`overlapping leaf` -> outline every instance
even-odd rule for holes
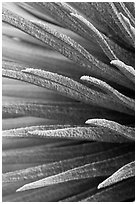
[[[122,62],[118,60],[113,60],[112,59],[111,64],[115,65],[118,69],[120,69],[121,72],[129,79],[134,83],[135,83],[135,71],[133,67],[126,65]]]
[[[82,76],[81,79],[82,80],[89,82],[92,86],[92,84],[97,87],[98,87],[105,92],[111,96],[115,98],[113,99],[117,101],[120,103],[121,103],[126,106],[132,109],[134,109],[135,103],[136,102],[132,99],[128,97],[127,97],[119,92],[117,90],[110,86],[106,83],[102,81],[95,78],[86,76]]]
[[[3,95],[3,125],[4,129],[3,134],[3,201],[17,202],[24,201],[38,202],[59,201],[63,202],[78,201],[98,202],[113,201],[128,201],[134,199],[134,143],[135,138],[134,117],[134,94],[135,74],[134,67],[135,27],[134,3],[128,2],[71,2],[67,3],[61,2],[29,2],[25,3],[5,3],[3,11],[3,69],[4,82]],[[80,82],[79,78],[90,83],[88,84]]]
[[[109,121],[104,119],[90,119],[86,121],[86,124],[90,124],[92,126],[103,127],[110,130],[114,131],[114,132],[124,136],[124,137],[129,138],[132,140],[134,140],[135,136],[135,128],[125,126],[117,123],[113,121]]]
[[[125,85],[126,87],[127,81],[125,84],[125,78],[118,72],[112,68],[107,65],[100,62],[89,53],[81,46],[70,38],[64,35],[57,32],[57,31],[53,30],[46,25],[44,25],[44,28],[36,25],[15,14],[10,11],[6,9],[3,9],[3,21],[4,21],[20,29],[34,37],[47,44],[52,47],[59,52],[70,59],[84,67],[86,70],[86,68],[95,74],[102,77],[106,79],[109,78],[109,80],[115,81],[116,83],[120,83]],[[108,70],[110,71],[108,73],[107,69]]]
[[[111,100],[111,98],[104,94],[90,89],[79,83],[73,80],[66,77],[61,76],[50,72],[46,72],[39,70],[34,69],[30,69],[30,71],[31,72],[39,76],[32,75],[18,71],[7,70],[3,70],[3,76],[20,80],[37,85],[38,86],[44,87],[50,89],[55,90],[63,95],[74,99],[80,101],[84,102],[88,104],[93,104],[114,110],[117,110],[121,112],[125,112],[130,114],[134,114],[130,110],[125,107],[120,105],[120,104],[115,103],[115,101]],[[29,69],[27,69],[26,72],[29,72]],[[43,75],[44,73],[44,77],[40,77]]]
[[[69,181],[73,180],[77,180],[87,178],[101,176],[107,176],[112,173],[110,172],[116,171],[114,170],[120,167],[118,166],[122,166],[128,159],[130,161],[133,155],[134,154],[130,153],[125,156],[120,156],[116,158],[105,160],[100,162],[90,163],[92,164],[87,164],[83,166],[72,169],[59,174],[57,174],[54,176],[48,177],[26,185],[17,190],[18,191],[23,191],[31,189],[33,189],[41,187],[55,184]]]

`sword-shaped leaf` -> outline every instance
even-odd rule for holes
[[[99,61],[95,58],[79,44],[67,36],[56,31],[52,29],[45,24],[44,26],[37,25],[23,18],[4,8],[2,18],[3,16],[3,21],[8,23],[27,33],[43,42],[47,44],[68,58],[72,60],[88,70],[91,70],[91,72],[106,79],[117,82],[119,85],[119,83],[123,84],[122,83],[126,84],[125,79],[120,73],[109,66]],[[105,70],[109,70],[109,72],[107,71]]]
[[[92,126],[101,127],[111,131],[115,134],[113,135],[117,134],[122,136],[126,138],[128,138],[134,141],[135,139],[135,128],[130,127],[122,125],[116,122],[103,119],[90,119],[86,121],[86,124],[88,124]]]
[[[100,143],[96,143],[98,142],[90,144],[90,149],[91,147],[92,152],[89,152],[89,155],[75,157],[75,158],[64,160],[57,162],[35,166],[30,168],[19,170],[17,170],[13,172],[8,172],[4,174],[3,175],[3,184],[5,185],[10,183],[12,184],[18,182],[25,181],[26,183],[30,180],[36,181],[35,180],[53,175],[57,174],[70,169],[80,166],[83,164],[92,163],[90,162],[95,162],[112,158],[122,154],[125,154],[127,149],[128,148],[131,152],[133,149],[134,148],[129,145],[121,145],[117,147],[113,144],[113,146],[110,144],[104,143],[103,145]],[[88,148],[88,146],[85,146],[85,148]]]
[[[134,161],[130,163],[129,163],[122,167],[108,178],[98,185],[98,189],[99,189],[112,185],[116,183],[124,180],[135,176],[135,163]]]
[[[116,66],[124,75],[134,83],[135,83],[135,72],[134,68],[123,63],[122,61],[118,60],[113,60],[112,59],[111,64]]]
[[[128,128],[123,128],[123,132],[119,131],[115,130],[112,128],[111,129],[107,127],[108,128],[104,127],[106,128],[99,126],[101,127],[76,127],[53,130],[41,130],[29,131],[30,136],[38,138],[63,138],[74,139],[81,140],[105,142],[114,142],[118,143],[133,142],[134,140],[134,129],[129,129],[129,133],[124,132],[124,130],[127,130]],[[131,131],[131,136],[130,134]],[[88,124],[90,124],[89,122]]]
[[[95,2],[97,3],[93,2],[95,3],[91,3],[96,10],[100,13],[102,17],[111,28],[114,32],[116,34],[122,39],[127,40],[126,42],[129,46],[133,46],[134,48],[134,40],[133,40],[131,35],[130,34],[127,30],[120,18],[119,13],[117,9],[114,4],[115,3],[109,2],[110,3]]]
[[[51,185],[65,182],[73,180],[76,180],[88,178],[93,178],[99,176],[107,176],[111,174],[111,172],[113,172],[120,166],[124,165],[127,160],[130,161],[133,155],[133,153],[128,153],[128,154],[120,156],[110,159],[99,162],[88,164],[72,169],[53,176],[42,179],[25,185],[17,190],[17,192],[19,191],[23,191],[33,189]]]
[[[129,19],[133,26],[135,26],[135,19],[126,6],[123,2],[114,2],[114,4],[116,7],[119,13],[122,13],[125,17]]]
[[[127,32],[131,34],[130,35],[135,42],[135,29],[131,24],[128,18],[126,17],[121,13],[119,13],[119,14],[121,18],[121,19],[126,26],[126,29],[129,31]]]
[[[2,136],[5,137],[10,137],[8,138],[13,137],[28,137],[28,131],[43,130],[47,130],[51,129],[49,130],[54,129],[52,130],[56,129],[61,128],[59,129],[64,128],[71,127],[71,125],[42,125],[40,126],[32,126],[28,127],[20,128],[5,130],[2,132]]]
[[[106,94],[107,94],[113,97],[115,101],[116,101],[124,105],[125,106],[129,107],[127,108],[135,109],[135,101],[132,99],[128,97],[127,97],[119,92],[115,89],[105,82],[93,77],[86,76],[82,76],[80,79],[88,82],[92,85],[96,86],[97,87],[106,92]]]
[[[82,25],[81,27],[85,28],[85,30],[86,30],[90,33],[91,37],[94,37],[97,42],[98,42],[100,46],[103,50],[106,55],[107,55],[110,60],[115,59],[117,59],[116,55],[114,53],[110,48],[102,34],[93,26],[90,22],[80,15],[78,14],[72,13],[70,14],[79,20],[77,21],[80,21]]]
[[[87,87],[82,84],[67,77],[62,76],[55,73],[34,69],[28,69],[24,72],[27,72],[25,73],[18,71],[9,70],[3,69],[3,76],[10,78],[12,78],[27,82],[27,83],[31,83],[38,86],[49,89],[54,90],[63,95],[76,100],[81,101],[87,104],[98,105],[96,106],[104,107],[108,109],[110,109],[128,113],[132,115],[133,113],[132,111],[125,107],[120,104],[117,103],[112,99],[105,94],[93,90]],[[30,75],[29,73],[30,70]],[[43,75],[44,77],[41,76]]]
[[[17,192],[15,192],[16,189],[13,190],[15,191],[12,191],[12,185],[11,188],[10,188],[8,193],[3,196],[3,202],[43,202],[57,202],[60,200],[77,193],[84,191],[93,186],[96,186],[100,181],[100,179],[96,178],[92,178],[94,179],[88,179],[76,181],[71,181],[66,183],[62,183],[54,186],[50,186],[43,188],[35,189],[31,191]],[[18,184],[16,187],[18,188]]]

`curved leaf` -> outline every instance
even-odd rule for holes
[[[3,70],[3,76],[16,79],[30,83],[35,84],[35,85],[50,89],[55,90],[63,95],[74,99],[80,101],[85,102],[85,103],[99,106],[122,112],[127,112],[132,115],[134,113],[128,109],[120,104],[115,103],[111,98],[104,94],[96,91],[92,90],[76,81],[73,80],[67,77],[64,77],[60,75],[49,72],[34,69],[30,69],[30,72],[35,73],[39,76],[32,75],[18,71],[8,70]],[[45,78],[40,77],[43,73],[44,77]],[[27,72],[29,71],[28,69]]]
[[[86,69],[91,70],[91,72],[110,80],[117,82],[118,84],[121,83],[126,84],[125,82],[125,78],[118,72],[109,66],[99,61],[95,58],[80,45],[67,36],[56,31],[50,28],[46,25],[44,25],[44,28],[36,25],[17,15],[6,9],[3,9],[3,14],[2,16],[4,21],[18,28],[43,42],[47,44],[65,56],[82,66]],[[107,71],[105,70],[109,70],[109,72]]]
[[[131,161],[130,160],[133,155],[134,154],[130,153],[125,156],[124,155],[114,158],[102,161],[84,165],[85,166],[78,167],[71,170],[66,171],[56,175],[42,179],[32,183],[27,184],[17,190],[17,192],[19,191],[23,191],[33,189],[51,185],[55,184],[69,181],[73,180],[77,180],[87,178],[91,178],[99,176],[107,176],[113,172],[120,166],[124,165],[127,160]]]
[[[112,185],[116,183],[124,180],[135,176],[135,162],[130,162],[132,163],[129,163],[122,167],[108,178],[98,185],[98,189],[106,187]]]
[[[114,133],[116,133],[123,136],[123,137],[128,138],[132,140],[135,140],[135,128],[125,126],[120,124],[113,121],[111,121],[103,119],[90,119],[86,121],[86,124],[88,124],[92,126],[102,127],[108,130],[110,130]]]
[[[118,36],[125,41],[126,39],[126,44],[129,44],[129,46],[133,46],[134,48],[134,43],[132,38],[131,35],[130,35],[121,21],[121,19],[117,10],[113,2],[105,3],[99,2],[95,2],[91,4],[95,7],[97,11],[101,14],[102,17],[106,22],[113,30]]]
[[[82,23],[84,24],[80,27],[82,27],[88,30],[89,32],[89,34],[90,32],[92,37],[92,34],[99,44],[100,46],[111,61],[113,59],[117,59],[117,58],[114,53],[110,48],[103,36],[92,24],[83,17],[81,15],[73,13],[71,13],[71,15],[78,19],[81,23]]]
[[[92,85],[96,86],[107,93],[108,94],[114,98],[114,100],[128,107],[128,108],[135,109],[135,101],[132,99],[128,97],[127,97],[119,92],[115,89],[109,85],[105,82],[95,78],[87,76],[83,76],[79,79],[89,82]]]
[[[135,83],[135,71],[133,67],[126,65],[122,62],[119,60],[113,60],[112,59],[111,64],[116,66],[124,75],[134,83]]]
[[[112,131],[109,131],[108,128],[96,127],[75,127],[73,128],[68,128],[53,130],[41,130],[29,131],[29,137],[44,138],[64,138],[81,140],[94,141],[110,142],[111,143],[115,142],[118,143],[133,142],[134,140],[134,130],[131,129],[131,131],[133,135],[128,134],[118,131],[113,131],[116,130],[111,128]],[[129,130],[130,132],[130,129]]]

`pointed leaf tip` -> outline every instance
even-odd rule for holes
[[[27,190],[25,186],[27,185],[25,185],[21,187],[16,190],[16,192],[21,192]]]
[[[107,187],[121,181],[135,176],[135,162],[133,162],[135,161],[131,162],[127,164],[122,167],[117,171],[101,183],[99,184],[97,188],[99,189]]]

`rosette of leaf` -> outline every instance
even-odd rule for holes
[[[7,3],[3,4],[3,100],[3,201],[70,201],[129,201],[134,200],[134,137],[135,133],[134,122],[134,85],[135,81],[134,60],[134,3],[130,2],[103,3],[89,2],[79,3],[43,2]]]

